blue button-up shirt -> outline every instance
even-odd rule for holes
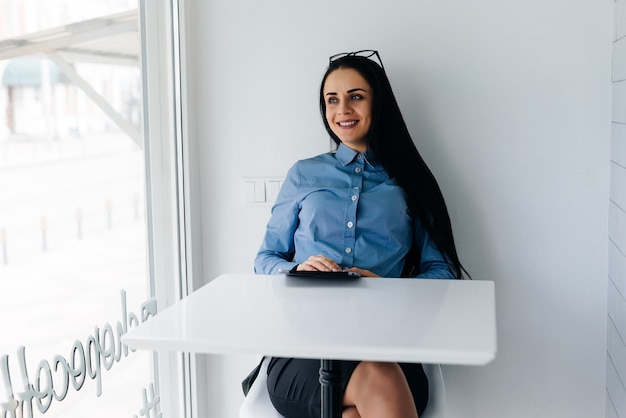
[[[323,255],[334,260],[344,268],[356,267],[368,270],[382,277],[399,277],[402,271],[406,255],[414,241],[421,252],[419,278],[455,278],[444,258],[419,222],[409,216],[404,192],[370,153],[360,153],[341,144],[336,152],[326,153],[312,158],[299,161],[291,167],[276,199],[262,244],[255,260],[255,272],[261,274],[277,274],[279,269],[289,269],[315,255]]]

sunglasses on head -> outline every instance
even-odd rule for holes
[[[359,50],[361,51],[339,53],[329,57],[329,65],[343,58],[350,57],[360,57],[367,58],[373,60],[379,64],[384,71],[384,67],[378,51],[374,50]],[[375,61],[372,57],[376,57]]]

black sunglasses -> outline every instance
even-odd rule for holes
[[[373,60],[372,57],[376,57],[376,61],[381,67],[384,71],[384,67],[378,51],[374,50],[359,50],[361,51],[339,53],[329,57],[329,65],[340,59],[347,57],[361,57],[371,59]]]

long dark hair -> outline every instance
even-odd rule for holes
[[[358,71],[365,79],[373,90],[372,121],[368,137],[368,146],[389,174],[405,192],[410,214],[413,218],[419,220],[448,262],[457,279],[463,279],[463,272],[468,273],[461,264],[455,246],[450,219],[443,195],[435,178],[418,151],[411,137],[394,95],[388,78],[383,68],[373,60],[362,56],[348,55],[331,62],[322,80],[320,90],[320,109],[325,128],[337,146],[341,143],[340,139],[334,134],[326,118],[326,103],[324,97],[324,86],[329,73],[342,68],[349,68]],[[402,275],[409,276],[419,274],[420,254],[414,246],[408,253]]]

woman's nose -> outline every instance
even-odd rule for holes
[[[349,103],[344,102],[340,105],[339,112],[341,114],[348,114],[352,112],[352,110],[349,104]]]

